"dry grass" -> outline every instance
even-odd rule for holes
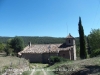
[[[4,73],[5,71],[6,73],[6,69],[11,69],[9,68],[16,69],[16,73],[18,68],[19,72],[21,69],[25,69],[28,68],[29,64],[30,63],[26,60],[22,58],[20,58],[13,56],[0,56],[0,72]]]
[[[87,75],[91,74],[92,75],[96,75],[100,74],[100,57],[94,57],[96,58],[91,58],[82,60],[78,60],[69,62],[64,62],[58,63],[50,67],[50,69],[55,69],[56,71],[54,72],[58,75]]]
[[[0,57],[0,67],[6,66],[10,65],[9,66],[12,64],[13,65],[18,65],[24,62],[24,59],[22,58],[20,58],[12,56],[8,56],[4,57]]]

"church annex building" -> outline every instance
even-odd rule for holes
[[[30,62],[34,62],[38,63],[36,62],[41,63],[48,63],[48,60],[50,56],[58,56],[72,60],[76,60],[76,48],[75,39],[73,36],[72,37],[70,33],[66,38],[66,41],[62,44],[41,44],[31,45],[31,41],[29,45],[30,46],[25,47],[24,50],[23,50],[17,54],[21,55],[21,57],[22,57],[29,60]]]

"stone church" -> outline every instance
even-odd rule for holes
[[[33,62],[38,63],[36,62],[40,63],[38,62],[44,63],[48,63],[48,60],[50,56],[58,56],[68,59],[72,60],[76,60],[76,49],[75,38],[72,36],[71,35],[70,33],[66,38],[65,42],[61,44],[39,44],[31,45],[31,41],[28,46],[24,48],[25,49],[18,53],[18,54],[22,56],[20,57],[22,57],[29,60],[31,62]]]

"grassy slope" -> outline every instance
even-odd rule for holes
[[[58,70],[59,68],[59,71],[56,71],[57,75],[64,75],[64,74],[68,75],[73,74],[71,75],[76,75],[80,73],[81,72],[83,72],[84,75],[88,74],[92,74],[90,75],[95,74],[96,75],[100,74],[100,57],[97,57],[93,58],[81,60],[78,60],[69,62],[65,62],[57,63],[54,65],[50,67],[49,68],[49,69],[53,69]],[[66,71],[61,71],[61,70],[65,70]]]
[[[57,63],[49,67],[46,66],[49,66],[46,64],[31,64],[31,65],[36,67],[36,69],[40,68],[45,68],[45,72],[46,72],[47,75],[53,75],[55,74],[51,71],[47,71],[47,69],[48,68],[49,69],[53,70],[52,69],[58,70],[57,69],[59,68],[61,70],[65,70],[63,69],[67,70],[71,70],[69,71],[56,71],[57,74],[55,75],[67,75],[72,74],[73,75],[73,73],[76,73],[74,75],[77,75],[80,71],[84,71],[82,72],[86,74],[87,73],[92,75],[92,74],[96,75],[100,74],[100,57],[94,57],[96,58],[92,58],[81,60],[72,61],[64,62]],[[17,64],[18,65],[20,59],[16,57],[12,57],[8,56],[9,57],[0,57],[0,68],[4,66],[6,66],[11,64],[11,60],[12,62],[12,63],[16,65]],[[34,75],[40,75],[44,73],[41,71],[37,71],[39,72],[34,72]],[[72,71],[73,68],[74,71]],[[47,68],[46,68],[44,67],[47,67]]]
[[[0,67],[7,66],[11,65],[12,62],[12,65],[18,65],[24,62],[25,61],[22,57],[21,59],[17,57],[11,56],[13,57],[9,56],[3,56],[5,57],[0,57]]]
[[[24,75],[30,75],[31,73],[31,71],[25,71],[21,74]]]
[[[17,57],[11,56],[0,56],[0,73],[2,73],[7,72],[5,70],[11,67],[12,68],[22,70],[20,69],[24,69],[27,68],[29,63],[28,62],[28,61],[22,58],[21,59]],[[17,73],[17,70],[16,71]],[[14,73],[15,73],[15,72],[14,71]]]
[[[79,74],[79,75],[83,75],[84,74],[85,75],[87,74],[96,75],[100,74],[100,57],[94,57],[96,58],[91,58],[82,60],[70,61],[57,63],[49,67],[47,67],[48,65],[47,64],[43,64],[35,63],[31,64],[31,66],[35,66],[35,69],[41,69],[39,70],[44,69],[47,75],[78,75]],[[43,74],[43,71],[36,71],[35,70],[34,75],[39,75]],[[49,70],[55,70],[55,73],[57,74],[55,74],[51,71]],[[47,71],[48,68],[49,71]],[[83,74],[81,74],[79,73],[81,73]],[[58,70],[60,71],[57,71]]]

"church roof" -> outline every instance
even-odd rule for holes
[[[67,39],[71,38],[74,39],[74,38],[69,32],[69,35],[65,38]]]
[[[49,49],[50,51],[50,53],[58,53],[59,51],[63,51],[64,50],[65,51],[70,49],[74,47],[72,46],[64,48],[62,46],[60,49],[61,44],[38,44],[36,45],[32,45],[30,48],[29,46],[25,47],[23,51],[19,52],[22,53],[49,53]]]

